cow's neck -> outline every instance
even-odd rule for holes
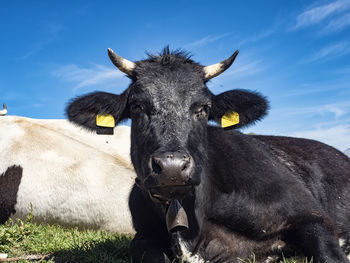
[[[189,226],[188,230],[175,232],[176,233],[170,233],[171,240],[173,252],[181,258],[185,259],[189,261],[201,262],[198,252],[202,244],[203,240],[203,227],[204,221],[206,217],[205,213],[208,200],[206,200],[208,194],[201,194],[205,191],[204,187],[208,184],[201,184],[195,188],[194,195],[182,201],[182,204],[187,214]]]

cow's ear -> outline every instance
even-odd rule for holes
[[[119,122],[127,117],[124,113],[127,101],[127,97],[126,92],[120,95],[116,95],[111,93],[101,92],[94,92],[76,98],[69,102],[66,110],[66,114],[69,120],[74,123],[78,125],[82,126],[90,130],[98,131],[102,127],[114,127]]]
[[[269,107],[267,99],[263,96],[256,92],[249,91],[243,90],[232,90],[217,95],[213,97],[212,103],[212,107],[210,113],[210,119],[213,120],[219,124],[224,128],[240,128],[252,124],[257,121],[262,119],[267,113]]]

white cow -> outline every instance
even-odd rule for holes
[[[114,135],[97,135],[81,129],[65,120],[47,120],[33,119],[15,116],[1,116],[0,121],[0,224],[10,217],[23,219],[30,211],[31,203],[33,207],[34,220],[40,222],[55,223],[68,226],[77,226],[98,229],[126,234],[134,234],[128,207],[128,196],[135,179],[135,174],[129,157],[130,141],[130,128],[125,126],[119,126],[114,129]]]

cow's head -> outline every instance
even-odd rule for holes
[[[262,118],[266,113],[268,107],[265,98],[256,93],[242,90],[231,90],[215,96],[209,89],[206,84],[209,80],[226,70],[234,61],[238,53],[238,50],[229,58],[219,63],[209,66],[203,66],[191,60],[185,52],[181,51],[170,52],[166,47],[160,55],[149,55],[148,59],[140,61],[134,63],[120,57],[108,48],[109,56],[115,66],[128,75],[132,82],[129,87],[122,94],[118,95],[102,92],[95,92],[74,99],[67,108],[67,114],[70,121],[93,130],[98,129],[95,122],[97,114],[111,114],[117,123],[129,117],[132,121],[131,134],[131,158],[137,174],[137,183],[154,197],[162,199],[182,199],[196,185],[200,183],[201,169],[206,166],[207,158],[207,127],[209,119],[219,123],[225,113],[235,112],[239,114],[240,123],[233,127],[237,128],[248,125]]]

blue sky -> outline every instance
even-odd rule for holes
[[[172,48],[183,48],[193,53],[193,59],[205,65],[216,63],[228,57],[238,48],[240,53],[232,67],[208,84],[214,94],[235,88],[255,90],[267,96],[271,104],[270,114],[262,122],[243,131],[263,134],[286,135],[317,139],[343,150],[350,147],[350,0],[288,1],[273,0],[259,1],[134,1],[56,1],[52,0],[32,1],[3,0],[0,7],[0,30],[1,34],[0,49],[0,102],[7,103],[9,115],[18,115],[36,118],[64,118],[64,107],[71,97],[97,90],[119,93],[127,87],[129,80],[112,65],[108,58],[106,49],[110,47],[120,55],[134,61],[146,58],[145,52],[159,52],[167,43]]]

